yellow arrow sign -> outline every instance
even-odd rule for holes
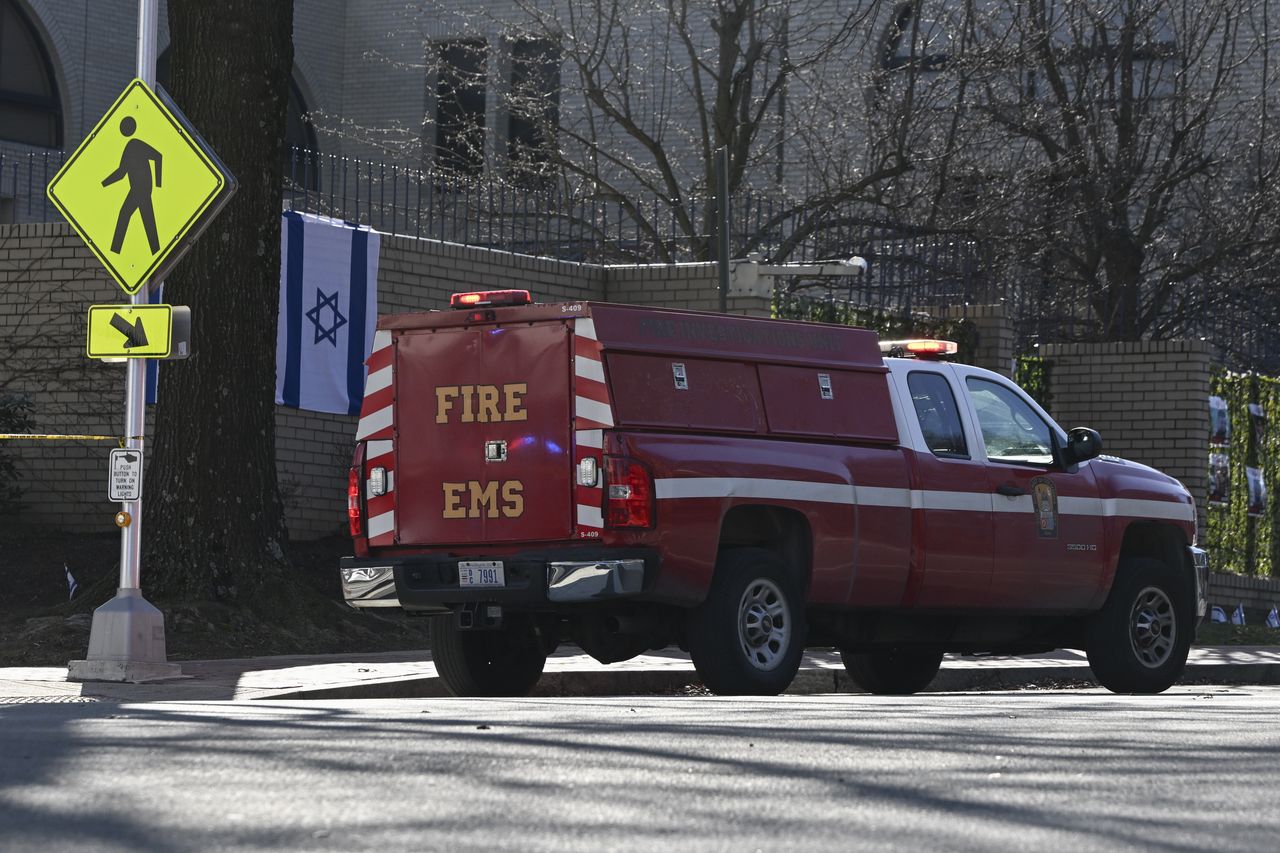
[[[177,107],[163,102],[142,80],[133,80],[49,184],[48,196],[127,294],[132,294],[171,268],[234,190],[234,181],[194,133]]]
[[[91,305],[88,314],[88,331],[87,354],[90,358],[167,358],[170,354],[172,342],[172,306],[167,304],[149,304],[145,305]]]

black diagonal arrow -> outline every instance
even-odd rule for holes
[[[117,313],[113,315],[110,324],[114,328],[126,336],[126,340],[124,344],[124,349],[130,349],[135,347],[146,346],[148,341],[142,320],[140,316],[132,326],[123,316]]]

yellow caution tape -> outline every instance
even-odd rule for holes
[[[122,448],[125,443],[124,439],[118,436],[71,434],[62,435],[48,434],[14,434],[0,433],[0,440],[78,440],[101,441],[116,441]]]

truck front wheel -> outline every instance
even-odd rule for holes
[[[806,628],[803,602],[798,584],[777,556],[763,549],[743,548],[722,551],[707,599],[689,615],[687,630],[688,645],[695,668],[707,688],[720,695],[775,695],[785,690],[795,677],[803,654]]]
[[[1119,568],[1113,589],[1103,609],[1095,617],[1088,631],[1086,651],[1091,670],[1101,685],[1116,693],[1161,693],[1176,682],[1183,672],[1192,637],[1192,604],[1185,583],[1163,564],[1150,558],[1124,561]]]
[[[841,649],[841,659],[853,682],[861,689],[871,694],[894,695],[909,695],[923,690],[936,677],[943,656],[941,652],[894,649],[882,652],[862,653],[852,653]]]
[[[547,656],[530,620],[512,620],[501,630],[460,630],[452,614],[431,617],[430,630],[433,658],[437,671],[450,695],[461,697],[488,696],[525,696],[532,690],[541,676]]]

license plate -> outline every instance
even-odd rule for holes
[[[502,561],[462,561],[458,563],[459,587],[500,587],[505,586],[504,565]]]

